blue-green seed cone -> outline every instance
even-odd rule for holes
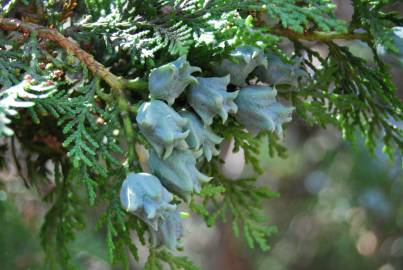
[[[274,54],[267,56],[268,62],[268,66],[266,67],[261,66],[256,69],[254,73],[258,78],[261,81],[270,85],[270,86],[277,87],[285,88],[288,90],[297,90],[300,85],[304,84],[308,81],[309,77],[308,73],[301,68],[302,58],[295,58],[293,64],[284,63],[279,57]]]
[[[173,251],[182,248],[181,238],[183,237],[184,230],[181,218],[178,210],[172,212],[167,214],[164,219],[160,220],[158,226],[158,230],[153,230],[155,229],[150,230],[153,245],[156,247],[164,246]]]
[[[256,135],[261,131],[275,132],[280,137],[282,137],[283,129],[282,124],[292,121],[291,115],[294,109],[293,107],[286,107],[276,101],[277,91],[269,86],[249,86],[241,89],[237,98],[235,101],[238,106],[238,112],[236,116],[236,120],[243,125],[249,131],[254,135]]]
[[[187,119],[183,118],[163,101],[153,100],[152,101],[143,103],[140,107],[136,119],[141,132],[160,157],[167,158],[174,149],[187,149],[188,147],[185,140],[189,133],[189,131],[185,129],[187,123]]]
[[[120,200],[123,208],[127,211],[137,216],[138,217],[154,229],[157,230],[159,220],[164,218],[164,216],[176,209],[175,205],[170,203],[173,199],[173,195],[162,185],[157,177],[147,173],[129,173],[122,184],[120,195]]]
[[[232,92],[227,92],[227,86],[229,83],[230,78],[228,75],[223,77],[213,77],[207,78],[197,77],[198,83],[191,86],[188,93],[188,102],[195,111],[201,118],[205,125],[211,125],[215,116],[219,116],[222,118],[222,122],[225,123],[230,113],[235,114],[237,111],[237,106],[234,101],[238,94],[238,91]]]
[[[267,61],[263,52],[261,49],[251,46],[241,46],[236,49],[230,54],[230,58],[223,60],[221,64],[214,68],[214,71],[219,75],[230,75],[230,83],[239,86],[246,86],[246,80],[251,73],[259,66],[267,67]]]
[[[149,80],[149,85],[150,97],[154,99],[159,99],[164,100],[170,105],[172,105],[177,97],[185,90],[188,85],[198,82],[195,77],[190,74],[201,71],[201,69],[190,65],[185,56],[182,56],[175,61],[164,65],[155,69],[150,73]]]
[[[186,127],[190,132],[188,137],[185,139],[191,150],[196,150],[203,149],[203,154],[207,161],[210,161],[212,157],[218,155],[219,151],[215,146],[221,143],[223,139],[213,132],[213,130],[208,126],[203,125],[202,121],[198,117],[198,116],[191,112],[187,111],[180,111],[180,115],[185,118],[188,119],[188,123]]]
[[[167,189],[181,197],[186,201],[190,201],[190,197],[193,192],[197,193],[200,192],[201,184],[205,183],[211,180],[211,178],[201,173],[196,167],[196,157],[200,156],[201,152],[196,153],[189,150],[174,150],[170,156],[166,159],[161,159],[154,151],[150,151],[149,166],[152,173],[159,177],[162,183]]]

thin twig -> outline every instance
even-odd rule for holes
[[[17,19],[9,18],[0,18],[0,30],[11,31],[17,31],[28,34],[35,32],[39,38],[47,39],[56,42],[61,47],[78,58],[94,75],[104,80],[111,88],[116,90],[129,89],[134,89],[141,90],[146,89],[147,85],[146,82],[135,80],[134,81],[125,79],[117,76],[110,72],[107,68],[97,61],[95,60],[93,56],[82,49],[79,46],[75,41],[70,38],[66,37],[57,31],[46,27],[31,23],[23,22]]]
[[[16,152],[15,142],[15,138],[14,135],[11,139],[11,150],[13,159],[16,166],[17,172],[18,174],[22,179],[26,188],[28,188],[30,187],[29,182],[25,177],[22,172],[22,168],[19,162]]]
[[[358,40],[369,41],[371,36],[367,33],[351,33],[329,32],[312,32],[300,33],[287,29],[272,28],[274,29],[268,29],[268,33],[269,32],[275,35],[283,36],[287,37],[291,39],[297,39],[301,40],[312,41],[327,42],[335,40]]]

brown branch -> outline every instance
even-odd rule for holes
[[[63,35],[57,31],[46,27],[31,23],[23,22],[17,19],[7,18],[0,18],[0,30],[11,31],[17,31],[28,34],[35,32],[38,37],[56,42],[61,47],[78,58],[94,75],[104,80],[111,88],[116,90],[129,89],[137,89],[142,90],[148,87],[145,82],[137,80],[127,80],[117,76],[110,72],[107,68],[97,61],[95,60],[93,56],[82,49],[79,46],[75,41]]]
[[[57,31],[46,27],[31,23],[23,22],[17,19],[9,18],[0,18],[0,30],[11,31],[20,31],[18,32],[29,34],[33,32],[37,33],[38,37],[56,42],[61,47],[77,57],[94,75],[102,79],[113,89],[129,89],[142,90],[147,89],[147,82],[140,80],[127,80],[117,76],[112,73],[104,66],[95,60],[93,56],[82,49],[79,46],[75,41],[63,35]],[[344,33],[330,32],[328,33],[322,32],[300,33],[292,31],[288,29],[278,29],[274,28],[267,31],[270,33],[292,39],[298,39],[312,41],[328,42],[336,39],[349,40],[355,40],[357,39],[365,41],[371,40],[369,34],[365,33]]]
[[[30,185],[28,180],[24,175],[22,171],[22,168],[19,162],[19,158],[18,158],[16,153],[15,136],[12,136],[11,141],[11,150],[13,159],[16,166],[16,169],[18,174],[22,179],[26,188],[30,188]]]
[[[350,33],[328,32],[314,32],[300,33],[287,29],[282,29],[274,28],[267,31],[275,35],[282,36],[292,39],[297,39],[309,41],[313,41],[326,42],[336,40],[358,40],[369,41],[371,36],[367,33]]]

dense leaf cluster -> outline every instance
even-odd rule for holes
[[[149,228],[143,220],[126,212],[119,201],[120,186],[129,172],[142,172],[147,164],[147,150],[154,147],[136,120],[143,103],[149,100],[148,80],[155,67],[167,66],[166,71],[173,70],[169,63],[181,57],[199,68],[186,75],[189,82],[196,80],[189,74],[200,71],[202,77],[216,76],[218,71],[228,74],[240,66],[245,67],[258,54],[237,54],[236,48],[257,48],[270,57],[262,59],[240,78],[245,85],[267,83],[278,91],[282,103],[295,107],[294,117],[310,125],[336,126],[348,140],[353,140],[357,131],[362,132],[371,150],[380,142],[391,156],[402,153],[402,130],[398,127],[402,120],[402,104],[398,97],[387,67],[376,54],[381,45],[392,55],[399,49],[391,35],[391,27],[403,27],[403,19],[397,14],[384,9],[397,1],[353,1],[354,15],[351,24],[335,19],[333,1],[266,0],[262,1],[240,0],[123,0],[116,1],[96,0],[77,1],[73,0],[36,1],[0,0],[0,135],[4,141],[10,140],[15,157],[17,140],[26,156],[24,160],[13,159],[17,168],[26,167],[29,175],[20,173],[27,187],[50,186],[43,200],[51,206],[41,230],[42,244],[46,252],[48,268],[75,269],[67,245],[86,224],[84,209],[100,209],[97,226],[103,233],[111,262],[130,268],[129,253],[138,261],[139,254],[131,236],[136,235],[140,244],[151,247],[145,269],[161,269],[165,263],[173,269],[197,269],[186,257],[178,256],[166,249],[153,247]],[[199,160],[196,170],[214,178],[196,194],[192,194],[189,205],[191,211],[202,216],[210,227],[218,220],[231,222],[235,235],[243,234],[250,248],[257,246],[264,250],[270,249],[267,239],[276,229],[268,224],[262,208],[264,201],[276,195],[264,187],[257,187],[256,178],[233,180],[227,179],[220,171],[221,158],[206,154],[210,162]],[[233,116],[218,111],[213,113],[225,121],[201,120],[213,123],[208,135],[216,140],[234,140],[236,152],[242,147],[247,162],[257,174],[264,172],[258,158],[264,139],[268,140],[269,155],[286,156],[286,149],[281,143],[281,134],[265,130],[254,136]],[[373,59],[363,59],[341,44],[339,39],[356,40],[373,53]],[[240,89],[234,82],[239,78],[221,77],[224,95],[235,93]],[[189,95],[177,95],[167,103],[175,103],[174,109],[189,108]],[[257,66],[283,79],[270,82],[254,71]],[[312,49],[305,40],[322,43],[329,51],[325,56]],[[285,43],[293,49],[293,55],[288,55],[282,49]],[[197,94],[200,82],[185,90]],[[156,82],[168,79],[168,72],[156,77]],[[175,195],[174,202],[179,203],[181,199]],[[184,63],[177,63],[179,71]],[[80,192],[84,186],[88,192]]]

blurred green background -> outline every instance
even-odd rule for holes
[[[400,158],[393,162],[379,151],[372,157],[359,140],[353,145],[342,141],[335,129],[324,130],[308,129],[297,122],[289,131],[286,142],[290,150],[288,159],[270,159],[268,155],[262,154],[262,161],[266,166],[266,173],[260,178],[260,184],[267,185],[273,190],[280,193],[280,197],[269,201],[267,205],[267,214],[270,218],[271,223],[278,226],[278,233],[270,239],[272,250],[266,253],[248,249],[242,240],[233,237],[229,224],[219,224],[214,228],[207,228],[199,218],[195,217],[186,220],[185,250],[190,257],[204,269],[229,269],[233,270],[250,269],[264,270],[307,269],[368,269],[391,270],[403,269],[403,176]],[[4,185],[0,189],[0,269],[41,269],[43,257],[38,240],[39,228],[47,207],[39,202],[37,196],[26,190],[18,179],[6,181],[7,192]],[[71,246],[75,260],[82,269],[112,269],[106,262],[107,258],[101,236],[102,232],[96,233],[90,224]],[[142,268],[133,264],[133,270]],[[250,168],[246,168],[244,173],[248,174]],[[143,260],[148,255],[143,251]]]

